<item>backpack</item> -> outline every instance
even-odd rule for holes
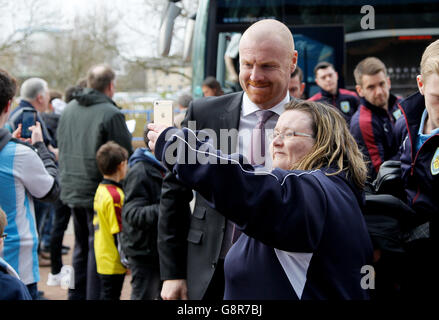
[[[370,236],[375,249],[401,253],[405,252],[404,248],[407,242],[414,239],[411,239],[414,228],[414,223],[416,216],[415,211],[402,201],[404,194],[403,185],[401,175],[400,161],[389,160],[382,164],[375,180],[367,185],[366,190],[366,204],[363,209],[363,213]]]

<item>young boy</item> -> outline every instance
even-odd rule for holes
[[[123,284],[126,268],[122,265],[118,249],[118,235],[121,231],[122,227],[121,213],[124,200],[124,195],[120,181],[124,179],[127,171],[127,167],[128,151],[111,140],[103,145],[98,149],[96,157],[98,168],[103,176],[103,180],[99,185],[94,198],[94,210],[95,214],[93,223],[95,228],[95,235],[94,244],[97,268],[100,279],[101,287],[101,300],[119,300]]]

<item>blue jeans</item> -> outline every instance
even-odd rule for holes
[[[51,232],[52,218],[54,214],[54,207],[52,203],[47,203],[36,200],[34,201],[35,209],[35,213],[37,228],[38,233],[40,241],[39,242],[40,246],[49,247],[50,245]]]

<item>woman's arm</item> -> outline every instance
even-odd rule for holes
[[[226,217],[239,225],[246,234],[267,244],[283,250],[301,252],[310,252],[318,245],[323,228],[326,214],[326,197],[316,175],[324,175],[320,172],[294,171],[290,172],[277,169],[272,172],[255,172],[252,166],[243,164],[243,157],[239,155],[225,155],[211,146],[205,141],[201,141],[196,138],[196,133],[185,128],[184,130],[168,129],[162,132],[156,141],[155,148],[156,156],[187,186],[196,190],[211,203],[213,207]]]

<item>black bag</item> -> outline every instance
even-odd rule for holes
[[[412,222],[415,216],[415,212],[401,200],[404,193],[401,177],[400,161],[395,161],[391,160],[383,163],[381,166],[376,179],[369,185],[366,191],[366,204],[362,211],[375,249],[379,249],[387,251],[404,253],[404,244],[407,237],[407,233],[412,229]]]
[[[372,183],[373,193],[376,194],[389,194],[394,196],[402,200],[404,196],[404,191],[401,176],[401,161],[389,160],[382,163],[376,178]]]

